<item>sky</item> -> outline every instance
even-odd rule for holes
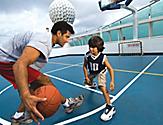
[[[50,19],[49,17],[48,10],[49,5],[54,1],[52,0],[0,0],[0,36],[6,35],[6,36],[10,35],[14,33],[28,31],[40,31],[45,30],[46,26],[47,27],[51,28],[52,24],[53,24]],[[129,11],[124,9],[114,10],[110,10],[102,12],[100,10],[98,6],[98,1],[100,0],[68,0],[71,2],[75,9],[75,20],[73,24],[76,33],[81,33],[94,29],[98,28],[101,26],[107,25],[117,20],[130,13]],[[138,9],[149,3],[150,0],[133,0],[131,4],[133,6],[137,8]]]

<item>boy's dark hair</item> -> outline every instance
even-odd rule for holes
[[[102,46],[104,46],[104,42],[102,38],[99,36],[93,36],[89,39],[88,43],[89,47],[93,47],[91,48],[97,47],[98,51],[101,52],[103,51],[105,47]]]
[[[57,31],[61,31],[62,34],[67,33],[68,30],[71,34],[74,34],[74,31],[72,26],[66,22],[64,21],[60,21],[56,23],[55,23],[52,28],[51,31],[51,32],[54,36],[57,32]]]

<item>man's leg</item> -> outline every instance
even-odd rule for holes
[[[83,98],[84,99],[82,95],[79,96],[75,98],[65,98],[65,97],[61,95],[61,103],[62,103],[66,113],[71,113],[75,108],[80,107],[80,106],[83,102]],[[49,77],[41,73],[40,75],[36,80],[29,84],[30,92],[33,93],[33,91],[34,91],[38,88],[45,85],[51,85],[55,86],[52,82]],[[23,112],[25,112],[25,108],[22,102],[19,107],[17,112],[16,113],[16,114],[20,113],[20,114],[25,115],[21,113]],[[21,118],[21,115],[20,116]]]
[[[64,108],[66,113],[71,113],[75,108],[80,107],[81,104],[83,103],[84,97],[81,95],[77,97],[73,98],[65,98],[62,94],[61,97],[61,102]],[[41,86],[46,85],[51,85],[55,86],[52,82],[48,76],[41,74],[35,82],[31,84],[31,89],[35,90],[36,89]]]

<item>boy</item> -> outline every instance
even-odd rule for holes
[[[94,87],[95,85],[93,84],[93,80],[97,75],[98,81],[98,87],[102,92],[104,96],[106,102],[106,106],[105,110],[101,116],[101,119],[104,121],[110,120],[115,113],[116,112],[114,107],[111,103],[110,100],[109,93],[106,86],[106,68],[107,68],[110,74],[111,79],[110,86],[110,90],[114,91],[114,72],[112,68],[107,59],[106,54],[105,56],[102,52],[104,49],[104,41],[98,36],[94,36],[90,38],[88,42],[89,46],[89,52],[86,53],[84,60],[83,69],[85,78],[85,82],[84,82],[86,86],[90,86],[90,88]],[[88,74],[87,68],[89,69],[89,73]]]

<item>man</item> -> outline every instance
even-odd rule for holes
[[[39,102],[46,101],[46,98],[39,98],[31,94],[31,92],[42,85],[53,84],[50,80],[48,76],[46,76],[42,73],[39,71],[44,65],[48,61],[48,57],[52,49],[52,48],[55,44],[59,44],[60,46],[64,46],[65,43],[67,43],[72,33],[74,35],[74,31],[71,25],[64,21],[61,21],[54,24],[51,30],[51,34],[50,35],[47,31],[43,34],[37,34],[28,32],[24,34],[20,34],[16,35],[11,39],[8,41],[0,42],[0,74],[10,82],[11,82],[16,90],[17,88],[22,102],[18,109],[18,110],[12,118],[13,122],[26,122],[27,118],[26,117],[30,118],[31,117],[35,122],[39,123],[37,117],[44,121],[44,118],[42,114],[37,110],[36,105]],[[65,109],[66,114],[67,113],[71,113],[75,107],[79,106],[83,103],[83,98],[80,96],[76,98],[70,98],[66,99],[66,98],[62,96],[62,103]],[[29,112],[25,112],[25,108],[27,111]]]

